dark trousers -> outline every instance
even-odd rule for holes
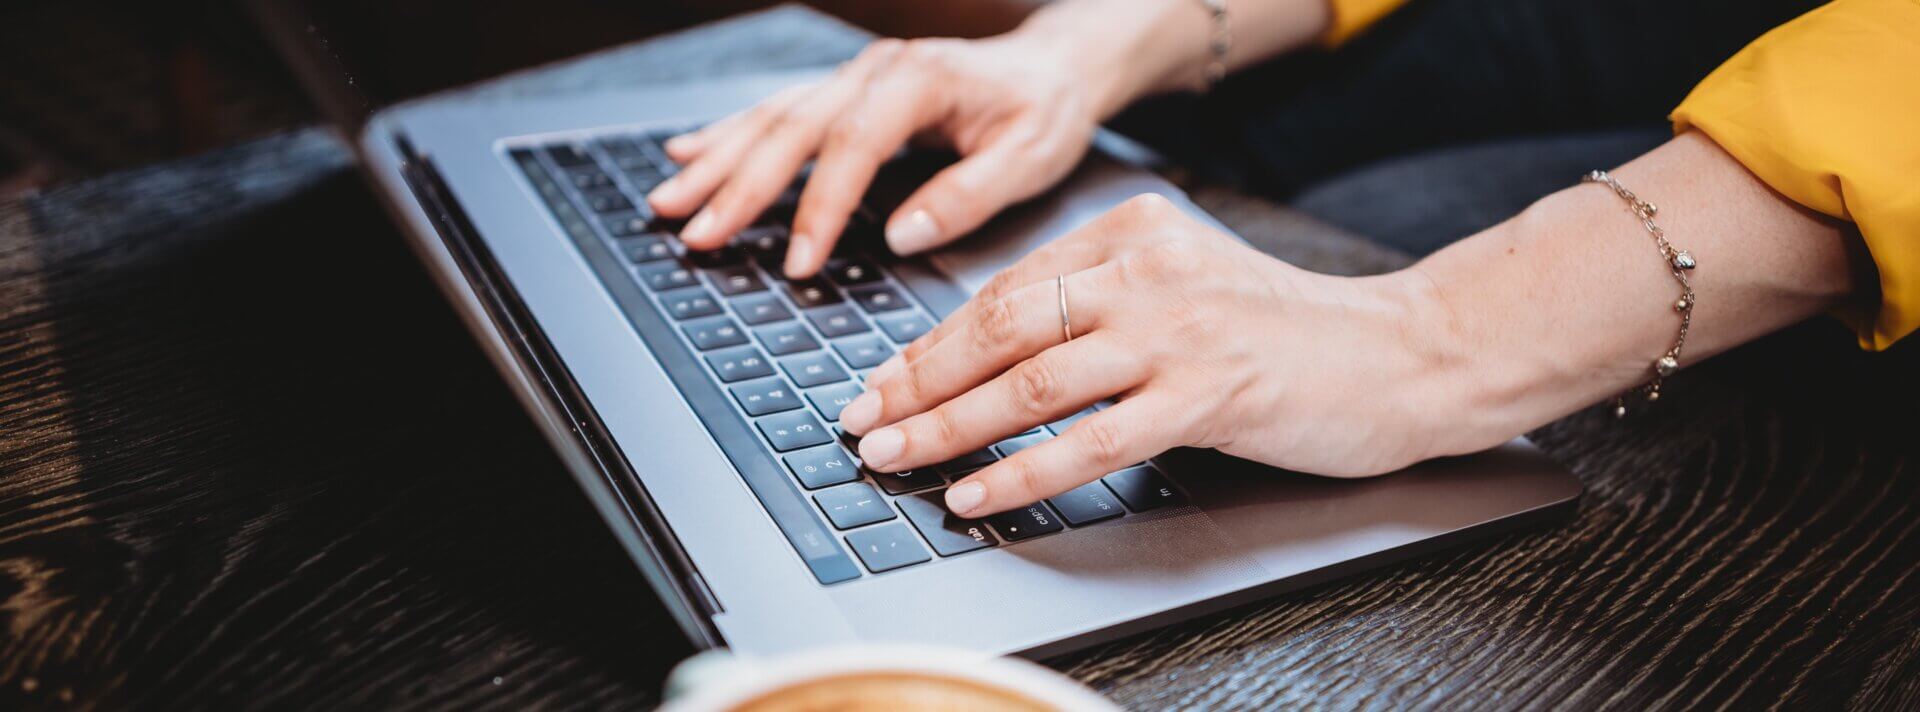
[[[1115,121],[1115,128],[1145,141],[1183,163],[1389,245],[1423,254],[1509,217],[1543,195],[1573,183],[1587,170],[1612,167],[1656,146],[1669,136],[1666,114],[1710,71],[1761,34],[1824,3],[1814,0],[1414,0],[1364,35],[1337,51],[1294,56],[1236,75],[1206,97],[1170,97],[1140,105]]]

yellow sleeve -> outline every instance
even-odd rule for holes
[[[1876,308],[1839,314],[1857,328],[1863,348],[1882,350],[1920,326],[1920,0],[1836,0],[1762,36],[1708,76],[1671,115],[1677,132],[1700,129],[1774,190],[1812,210],[1856,224],[1877,267],[1881,298]]]
[[[1329,0],[1331,11],[1331,24],[1321,39],[1322,45],[1330,48],[1342,45],[1409,0]]]

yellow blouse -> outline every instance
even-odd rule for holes
[[[1763,35],[1713,72],[1689,94],[1671,116],[1676,132],[1699,129],[1776,191],[1810,209],[1856,225],[1877,268],[1880,293],[1878,308],[1840,315],[1855,325],[1864,348],[1883,349],[1920,327],[1920,0],[1836,0]],[[1333,23],[1323,40],[1331,46],[1345,42],[1407,0],[1332,0]]]

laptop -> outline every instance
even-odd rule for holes
[[[342,85],[320,86],[340,69],[301,38],[281,37],[298,70],[347,128],[371,183],[444,292],[626,551],[693,642],[758,654],[856,642],[913,642],[1042,658],[1563,516],[1582,493],[1578,481],[1522,439],[1480,455],[1437,461],[1367,480],[1330,480],[1281,471],[1204,451],[1176,451],[1116,472],[1063,496],[976,522],[953,517],[941,504],[942,489],[956,478],[1063,430],[1075,417],[1016,436],[952,462],[899,475],[865,472],[835,420],[872,368],[961,304],[996,271],[1133,195],[1155,192],[1211,222],[1179,189],[1147,171],[1097,150],[1058,188],[1005,214],[949,249],[907,260],[889,254],[877,234],[890,206],[940,159],[914,155],[889,165],[822,277],[798,283],[778,271],[795,191],[717,253],[689,253],[646,207],[644,193],[678,169],[660,150],[664,138],[743,108],[822,71],[758,74],[644,88],[502,102],[433,96],[357,113]]]

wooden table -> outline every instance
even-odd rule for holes
[[[642,707],[654,703],[667,668],[692,651],[438,296],[328,133],[310,129],[163,166],[117,174],[0,206],[0,707]],[[1658,411],[1622,423],[1594,409],[1543,429],[1536,438],[1590,488],[1571,523],[1486,542],[1048,662],[1130,707],[1812,707],[1920,708],[1916,446],[1920,388],[1913,350],[1862,354],[1833,323],[1815,322],[1685,372]],[[705,56],[722,69],[835,60],[858,47],[858,34],[790,9],[586,61],[631,68],[621,81],[664,79],[678,57]],[[1349,272],[1388,269],[1402,260],[1259,201],[1201,187],[1201,202],[1281,256],[1311,267]],[[576,65],[520,77],[495,93],[589,87],[594,73]]]

